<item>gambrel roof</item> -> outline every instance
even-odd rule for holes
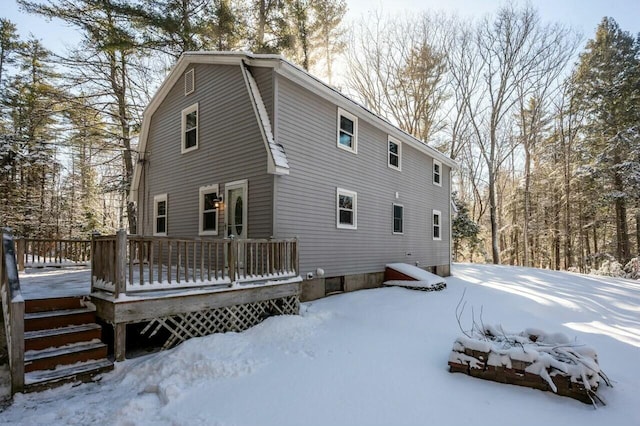
[[[136,200],[147,146],[151,118],[186,69],[193,64],[236,65],[241,68],[268,156],[268,173],[283,175],[289,174],[289,166],[284,149],[274,138],[270,120],[255,80],[246,66],[272,68],[277,74],[307,89],[338,106],[355,114],[381,130],[452,168],[457,168],[455,161],[395,126],[389,122],[297,66],[286,60],[281,55],[255,54],[244,52],[202,52],[186,52],[182,54],[144,111],[141,131],[139,138],[139,161],[136,167],[130,192],[130,200]]]

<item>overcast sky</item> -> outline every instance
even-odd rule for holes
[[[567,24],[582,32],[585,38],[591,38],[602,17],[611,16],[616,20],[622,29],[637,34],[640,30],[640,0],[532,0],[531,4],[537,8],[543,20],[549,22],[559,22]],[[388,1],[346,0],[349,8],[348,19],[357,19],[369,11],[382,8],[384,12],[395,13],[404,11],[412,13],[428,10],[428,9],[449,12],[454,12],[464,16],[481,16],[493,12],[504,2],[489,0],[394,0]],[[75,32],[58,21],[48,22],[40,17],[20,12],[16,0],[0,0],[0,16],[9,19],[18,25],[18,30],[23,39],[30,33],[44,41],[45,46],[54,51],[62,51],[65,45],[73,44],[76,40]]]

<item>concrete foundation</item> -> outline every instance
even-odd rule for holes
[[[384,271],[368,273],[347,275],[343,277],[343,292],[350,292],[360,290],[377,288],[381,287],[384,280]],[[325,284],[325,278],[320,278],[308,279],[301,282],[300,287],[301,290],[300,297],[301,302],[316,300],[327,296],[327,287]],[[424,267],[424,269],[437,275],[445,277],[450,275],[450,265],[438,265],[434,266]]]

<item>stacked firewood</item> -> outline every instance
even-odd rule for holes
[[[472,376],[503,383],[519,385],[547,391],[552,391],[559,395],[567,396],[589,404],[605,404],[603,398],[596,393],[601,380],[610,387],[611,383],[599,367],[596,353],[592,348],[570,340],[560,333],[548,334],[538,330],[527,330],[521,333],[507,333],[500,327],[483,327],[480,331],[457,338],[449,358],[450,371],[465,373]]]

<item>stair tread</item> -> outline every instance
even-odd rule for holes
[[[63,309],[74,309],[83,307],[86,299],[85,296],[60,296],[62,297],[35,298],[31,299],[27,298],[25,300],[25,312],[30,313],[52,311]]]
[[[60,367],[53,370],[41,370],[25,373],[25,386],[47,382],[54,382],[62,380],[66,378],[73,378],[78,375],[83,374],[87,374],[95,371],[96,373],[113,368],[113,363],[109,360],[105,358],[99,360],[95,360],[79,363],[73,365]]]
[[[54,317],[72,315],[77,314],[90,313],[95,312],[93,309],[85,307],[86,308],[70,309],[51,311],[45,311],[41,312],[25,313],[24,316],[24,320],[33,319],[37,319]]]
[[[25,331],[24,336],[25,340],[35,339],[39,338],[55,336],[93,330],[101,329],[101,325],[94,323],[86,323],[88,324],[72,325],[57,328],[40,330],[30,331]]]
[[[89,350],[101,348],[106,346],[103,342],[98,339],[93,340],[88,342],[84,342],[67,345],[60,347],[55,347],[38,350],[33,350],[25,352],[24,359],[25,359],[25,363],[48,358],[53,358],[57,356],[81,352]]]

